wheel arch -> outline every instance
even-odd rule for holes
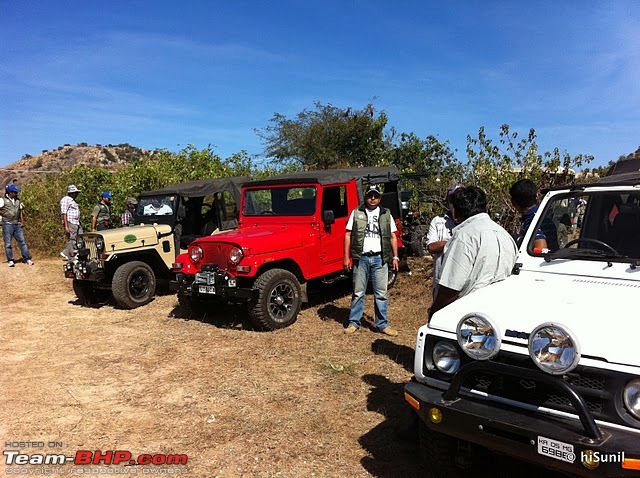
[[[166,265],[156,250],[147,250],[134,253],[129,253],[125,255],[117,257],[113,260],[105,263],[105,269],[108,276],[112,279],[116,270],[124,264],[129,262],[138,261],[146,263],[153,271],[157,279],[169,280],[171,277],[171,271],[166,266]]]

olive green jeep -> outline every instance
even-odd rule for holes
[[[237,228],[238,206],[241,185],[247,178],[236,177],[200,180],[173,185],[159,190],[144,192],[139,195],[132,226],[81,234],[78,239],[76,256],[64,266],[65,277],[73,279],[73,289],[80,303],[86,307],[106,303],[112,295],[118,305],[127,309],[132,309],[146,304],[152,300],[157,290],[167,289],[171,274],[171,268],[178,253],[185,252],[188,244],[197,238]]]

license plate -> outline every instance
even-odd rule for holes
[[[213,286],[199,285],[198,289],[199,293],[210,294],[215,294],[215,286]]]
[[[564,462],[572,463],[575,461],[576,457],[574,450],[574,446],[570,444],[542,436],[538,436],[537,443],[537,450],[538,454],[550,457]]]

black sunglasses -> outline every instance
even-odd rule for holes
[[[380,194],[376,193],[368,193],[366,196],[366,197],[371,198],[380,198],[381,196]]]

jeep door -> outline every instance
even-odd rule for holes
[[[321,219],[325,211],[329,210],[333,211],[335,222],[330,225],[322,224],[320,234],[320,265],[325,274],[331,273],[342,269],[344,245],[344,238],[346,227],[350,212],[347,200],[347,185],[339,185],[335,186],[325,186],[322,191],[322,198]]]

